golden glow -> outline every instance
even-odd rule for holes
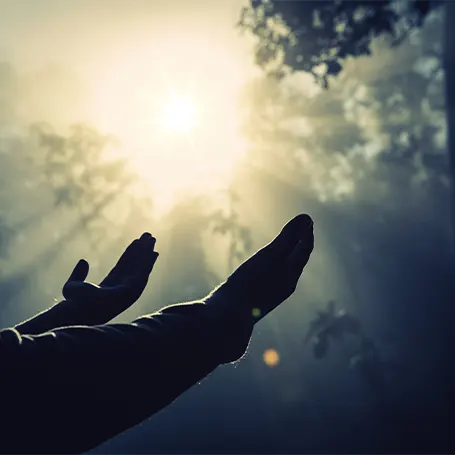
[[[188,133],[193,129],[196,119],[196,111],[194,103],[187,97],[173,97],[166,106],[163,113],[163,123],[165,127],[174,132],[184,132]]]
[[[279,355],[277,351],[273,349],[269,349],[264,352],[263,359],[266,365],[270,367],[274,367],[278,365],[280,359]]]
[[[106,66],[107,75],[100,76],[99,88],[95,91],[96,123],[103,130],[119,137],[121,144],[120,155],[127,156],[130,163],[139,175],[148,182],[156,211],[158,215],[167,211],[176,199],[189,193],[213,193],[226,187],[234,170],[244,155],[247,145],[241,133],[241,128],[244,120],[238,103],[241,89],[250,76],[249,57],[228,41],[207,43],[206,36],[198,40],[192,29],[188,36],[192,38],[182,46],[182,36],[162,38],[159,46],[129,49]]]
[[[193,191],[211,193],[225,186],[246,147],[240,129],[244,123],[237,102],[240,89],[252,77],[261,73],[251,57],[252,38],[241,36],[235,26],[245,0],[214,1],[202,0],[197,7],[189,0],[173,0],[169,2],[150,1],[132,2],[65,2],[58,8],[42,6],[39,10],[39,21],[34,20],[36,11],[12,3],[0,17],[3,45],[14,61],[23,65],[27,89],[34,87],[23,111],[27,122],[46,121],[60,129],[71,123],[87,123],[102,132],[118,139],[118,148],[112,151],[113,155],[127,157],[129,164],[147,184],[147,191],[152,196],[154,210],[163,213],[171,206],[176,196]],[[41,72],[45,62],[58,62],[57,69]],[[40,40],[32,38],[39,33]]]

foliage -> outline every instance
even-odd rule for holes
[[[328,87],[328,77],[338,75],[342,69],[342,60],[351,56],[355,57],[371,54],[371,43],[373,38],[386,34],[390,36],[392,45],[400,43],[412,28],[421,25],[429,11],[439,5],[439,1],[417,1],[396,3],[390,0],[340,0],[336,1],[320,0],[301,1],[285,0],[251,0],[249,6],[242,9],[239,26],[257,38],[255,50],[256,62],[270,74],[280,78],[290,71],[304,71],[310,73],[324,87]]]
[[[330,90],[319,90],[309,75],[295,74],[282,80],[271,78],[258,78],[245,89],[245,103],[251,111],[244,131],[254,145],[251,155],[253,160],[268,167],[274,173],[280,172],[300,186],[315,191],[320,199],[345,197],[363,185],[364,189],[375,182],[377,191],[387,191],[414,187],[415,183],[446,187],[449,181],[445,138],[444,87],[439,38],[442,18],[438,16],[411,40],[406,40],[399,48],[362,61],[353,61],[346,65],[345,73],[335,80]]]
[[[252,249],[252,241],[250,229],[241,223],[238,211],[238,206],[240,199],[236,192],[231,189],[227,191],[228,206],[227,211],[217,210],[210,214],[209,221],[212,227],[212,232],[216,234],[220,234],[224,236],[230,236],[230,241],[228,255],[228,269],[233,270],[238,263],[245,259]]]
[[[133,176],[128,172],[125,159],[108,160],[105,155],[107,147],[113,142],[113,138],[103,135],[91,126],[80,124],[72,125],[68,135],[63,135],[55,132],[51,126],[43,124],[34,124],[31,129],[31,133],[38,147],[36,155],[36,163],[41,170],[41,176],[44,182],[52,188],[56,207],[65,207],[77,209],[84,225],[98,240],[103,234],[103,226],[99,224],[103,217],[102,208],[131,183]],[[99,216],[93,217],[94,211]]]

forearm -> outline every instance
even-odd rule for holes
[[[4,332],[3,337],[11,338],[3,350],[0,345],[1,364],[0,369],[2,380],[9,391],[8,406],[2,408],[11,415],[5,419],[10,427],[5,429],[5,434],[15,434],[19,429],[22,436],[19,441],[13,441],[1,451],[56,452],[66,453],[86,451],[145,419],[165,406],[220,365],[238,359],[246,349],[253,325],[250,317],[241,311],[227,312],[227,306],[217,304],[216,295],[209,304],[198,302],[167,307],[157,314],[143,317],[131,324],[116,324],[94,327],[68,327],[38,336],[22,336],[12,331]]]
[[[64,327],[69,325],[88,324],[84,321],[77,321],[77,315],[69,314],[67,305],[65,305],[66,301],[62,301],[45,310],[29,319],[26,320],[15,326],[15,329],[22,335],[37,335],[60,327]]]

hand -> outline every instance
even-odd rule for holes
[[[71,321],[72,325],[82,324],[91,325],[105,324],[135,303],[146,287],[149,276],[158,257],[158,253],[154,251],[156,239],[148,233],[144,233],[141,238],[133,241],[124,252],[116,265],[103,280],[99,285],[94,284],[84,281],[87,277],[89,270],[89,264],[84,260],[79,261],[63,288],[63,294],[66,300],[60,303]]]
[[[79,261],[63,288],[63,294],[67,300],[57,303],[49,309],[15,326],[16,330],[22,334],[38,334],[61,327],[76,325],[97,325],[106,323],[121,313],[133,304],[141,295],[145,287],[158,255],[154,250],[155,240],[150,234],[145,233],[127,248],[116,265],[99,286],[84,281],[88,275],[89,267],[87,262],[83,260]]]
[[[308,262],[314,246],[313,221],[308,215],[303,214],[296,217],[286,224],[279,235],[270,243],[256,253],[242,264],[228,279],[220,288],[220,292],[225,292],[231,295],[233,300],[241,299],[249,308],[258,319],[266,315],[293,294],[304,268]]]

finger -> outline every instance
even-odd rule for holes
[[[142,243],[140,239],[135,239],[125,250],[114,267],[113,270],[117,271],[121,271],[131,266],[131,263],[133,263],[139,252],[141,247],[141,243]]]
[[[142,235],[139,240],[141,243],[145,253],[148,254],[154,250],[156,243],[156,238],[151,235],[151,234],[147,232],[143,234]],[[142,253],[143,251],[139,252]]]
[[[140,257],[145,254],[145,250],[149,251],[153,251],[156,241],[156,240],[150,233],[146,232],[141,235],[141,237],[133,241],[126,249],[115,266],[102,282],[101,285],[108,285],[115,284],[121,276],[132,273],[130,272],[136,269],[140,262]]]
[[[278,254],[288,255],[292,253],[299,242],[303,239],[310,228],[312,229],[313,222],[310,216],[306,214],[302,214],[295,217],[285,225],[278,235],[266,248],[272,250]]]
[[[87,261],[83,259],[81,259],[76,265],[73,270],[68,279],[67,282],[79,281],[83,281],[87,278],[89,271],[89,265]]]
[[[144,290],[157,259],[159,256],[159,252],[151,251],[148,256],[144,257],[140,264],[138,269],[133,273],[130,274],[127,278],[122,280],[122,285],[126,287],[130,293],[136,294],[139,296]]]
[[[135,239],[125,250],[114,267],[100,284],[101,285],[110,285],[115,284],[119,277],[128,272],[134,263],[138,253],[141,247],[141,243],[139,239]]]
[[[152,271],[155,264],[159,256],[159,253],[155,251],[151,251],[143,262],[142,266],[143,270],[143,272],[146,276],[148,279],[148,277]]]
[[[139,240],[144,243],[146,242],[154,247],[156,242],[156,238],[152,236],[153,235],[148,232],[146,232],[142,234]]]
[[[148,233],[144,233],[140,239],[141,243],[141,248],[138,249],[138,255],[135,262],[130,269],[129,275],[139,274],[142,275],[146,274],[150,274],[158,256],[158,255],[154,250],[156,243],[156,239]]]
[[[310,258],[312,252],[314,248],[314,237],[312,224],[310,228],[309,226],[306,231],[305,236],[297,245],[289,256],[288,259],[288,263],[292,271],[299,277],[302,273],[304,268],[308,262]]]
[[[157,260],[159,253],[152,250],[149,254],[140,259],[140,261],[136,269],[131,271],[126,278],[124,277],[122,281],[123,284],[126,283],[131,287],[141,286],[147,283],[150,275]]]
[[[306,231],[312,227],[313,222],[310,215],[302,214],[295,217],[285,225],[277,237],[264,247],[259,250],[242,264],[233,274],[232,276],[236,275],[261,274],[264,269],[268,269],[272,263],[279,264],[282,262],[282,266],[286,266],[289,256],[294,250],[300,241],[305,235]]]

